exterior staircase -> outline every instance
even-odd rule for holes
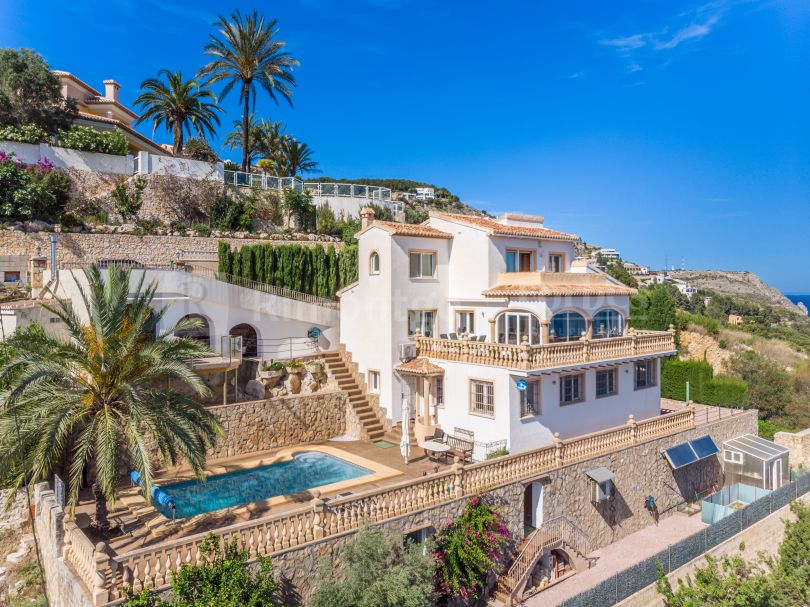
[[[571,557],[578,556],[581,566],[590,567],[593,560],[585,556],[590,550],[590,541],[587,535],[565,517],[557,517],[535,529],[521,542],[507,571],[498,578],[495,593],[496,598],[509,606],[521,601],[526,584],[529,580],[534,569],[542,557],[550,551],[559,548],[572,552]]]
[[[384,436],[385,440],[399,446],[402,436],[402,423],[400,422],[392,427]],[[417,446],[417,441],[414,430],[414,423],[412,422],[409,426],[409,443],[413,446]]]
[[[360,422],[361,428],[361,438],[365,438],[371,441],[376,441],[384,439],[385,431],[378,408],[370,399],[365,388],[365,383],[353,364],[347,360],[349,356],[340,351],[333,351],[325,354],[323,358],[331,374],[335,379],[340,390],[346,392],[349,401]]]

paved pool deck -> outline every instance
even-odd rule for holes
[[[700,513],[690,516],[678,512],[659,521],[658,525],[653,524],[620,540],[593,552],[589,556],[599,558],[592,568],[581,571],[561,582],[527,599],[524,604],[527,607],[552,607],[612,577],[619,572],[644,560],[686,537],[709,526],[701,522]]]
[[[110,538],[97,538],[89,526],[94,510],[94,504],[89,489],[80,494],[80,503],[76,510],[76,522],[94,542],[106,541],[114,553],[119,554],[189,535],[210,531],[224,526],[278,515],[310,503],[314,496],[311,489],[288,496],[284,499],[274,498],[262,503],[249,504],[220,510],[176,524],[170,522],[146,503],[137,491],[125,487],[114,507],[110,507],[110,520],[113,525],[123,524],[126,533]],[[412,446],[408,464],[404,462],[398,444],[384,449],[368,441],[326,441],[207,461],[206,469],[210,474],[220,474],[268,464],[288,458],[291,453],[304,450],[322,450],[343,459],[372,469],[374,474],[321,488],[322,498],[329,498],[345,491],[355,493],[364,492],[447,470],[453,464],[449,461],[438,463],[429,459],[421,448]],[[189,478],[189,470],[183,466],[160,473],[156,480],[157,484],[180,481]]]

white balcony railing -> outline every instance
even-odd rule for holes
[[[295,177],[282,177],[270,175],[263,173],[251,173],[226,170],[224,174],[225,183],[231,185],[269,189],[280,191],[289,188],[309,192],[315,197],[339,197],[366,198],[370,200],[391,201],[391,190],[383,187],[359,184],[340,183],[305,182]]]

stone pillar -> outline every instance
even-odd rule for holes
[[[321,492],[316,489],[312,491],[313,496],[312,505],[314,514],[313,519],[313,535],[314,539],[320,539],[324,537],[323,519],[324,505],[324,501],[320,498]]]
[[[541,343],[546,344],[550,343],[550,321],[546,320],[540,320],[541,328]]]
[[[637,422],[636,422],[633,414],[630,414],[628,418],[627,424],[630,429],[630,434],[631,442],[634,443],[637,441]]]
[[[426,422],[431,424],[435,423],[434,416],[435,409],[435,405],[433,391],[433,377],[427,377],[425,378],[427,394],[427,408],[426,406],[427,413]]]
[[[557,466],[561,466],[563,462],[563,444],[558,431],[554,435],[555,457],[555,463]]]
[[[490,341],[493,343],[497,342],[496,341],[496,328],[495,324],[496,324],[495,318],[491,318],[489,321],[490,325]]]
[[[106,573],[109,568],[109,556],[107,553],[105,542],[99,542],[95,547],[94,557],[95,565],[95,572],[92,591],[92,600],[94,605],[105,605],[109,600],[109,592]]]
[[[696,411],[695,410],[694,401],[690,400],[687,404],[687,410],[690,412],[691,416],[691,420],[690,420],[693,427],[695,424],[695,415]]]
[[[456,455],[454,458],[453,470],[455,474],[454,489],[456,497],[461,497],[464,495],[463,482],[463,476],[464,468],[460,458]]]

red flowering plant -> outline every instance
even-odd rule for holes
[[[444,605],[459,600],[466,604],[473,604],[480,599],[490,575],[498,570],[503,551],[509,540],[510,534],[499,513],[479,495],[469,501],[461,515],[455,521],[448,521],[436,535],[434,556],[437,560],[436,581],[436,589]]]
[[[56,170],[53,163],[46,158],[41,159],[34,164],[25,164],[12,154],[0,152],[0,221],[42,219],[47,221],[56,219],[61,213],[67,200],[70,187],[70,178],[66,173]]]

